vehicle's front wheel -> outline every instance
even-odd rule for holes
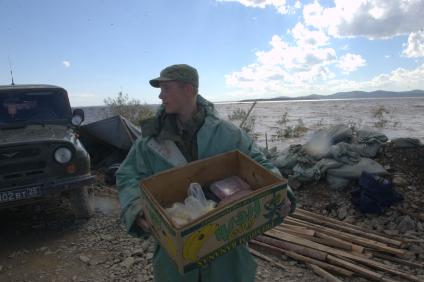
[[[90,218],[93,214],[93,209],[94,211],[92,200],[90,196],[88,188],[86,186],[79,189],[76,189],[70,192],[70,201],[76,217],[78,219],[85,219]]]

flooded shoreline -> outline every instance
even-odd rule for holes
[[[306,141],[309,135],[317,129],[338,124],[344,124],[358,128],[366,127],[386,134],[390,139],[402,137],[418,138],[424,143],[424,121],[422,113],[424,109],[424,98],[368,98],[364,99],[342,99],[279,101],[262,101],[256,104],[251,114],[255,119],[255,124],[253,131],[257,136],[257,143],[264,147],[267,139],[269,147],[276,147],[280,150],[292,144],[302,143]],[[285,113],[288,122],[284,126],[294,126],[301,123],[307,128],[306,133],[299,137],[279,139],[275,137],[277,130],[282,127],[277,123]],[[215,103],[216,109],[225,120],[234,111],[238,109],[247,110],[252,106],[251,102],[234,102],[230,103]],[[86,115],[86,124],[105,118],[107,109],[105,106],[83,107]],[[379,108],[382,112],[379,117],[375,115]]]

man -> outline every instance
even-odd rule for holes
[[[139,236],[146,236],[149,231],[149,225],[145,219],[140,204],[139,183],[141,179],[172,167],[237,149],[247,154],[275,174],[280,175],[278,170],[263,156],[248,136],[236,126],[218,117],[213,105],[198,94],[199,80],[197,70],[189,65],[171,65],[163,70],[158,78],[150,80],[151,86],[161,89],[159,97],[163,102],[155,118],[145,121],[142,125],[142,138],[138,139],[117,172],[117,184],[122,212],[122,217],[129,233]],[[241,246],[218,258],[208,265],[202,268],[194,270],[184,275],[179,274],[175,266],[164,250],[158,245],[153,258],[154,277],[156,282],[170,281],[174,282],[191,281],[213,282],[238,281],[248,282],[255,280],[256,265],[246,246]],[[290,200],[282,211],[282,216],[287,215],[290,205]],[[291,200],[294,201],[294,196],[290,193]]]

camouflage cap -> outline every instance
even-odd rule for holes
[[[199,79],[197,70],[189,65],[183,64],[177,64],[173,65],[167,67],[160,72],[160,76],[156,78],[149,81],[150,85],[157,88],[159,87],[159,83],[165,81],[176,81],[174,80],[180,81],[191,84],[197,88],[199,84]]]

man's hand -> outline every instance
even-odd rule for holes
[[[136,222],[137,226],[141,228],[143,231],[148,232],[150,231],[150,225],[148,221],[146,219],[144,215],[145,214],[141,214],[137,217]]]
[[[291,204],[290,209],[290,214],[294,212],[296,208],[297,204],[297,201],[295,195],[292,190],[290,186],[288,184],[287,187],[287,197]]]
[[[291,213],[291,201],[287,198],[286,202],[283,204],[280,210],[280,216],[283,218],[287,216]]]

